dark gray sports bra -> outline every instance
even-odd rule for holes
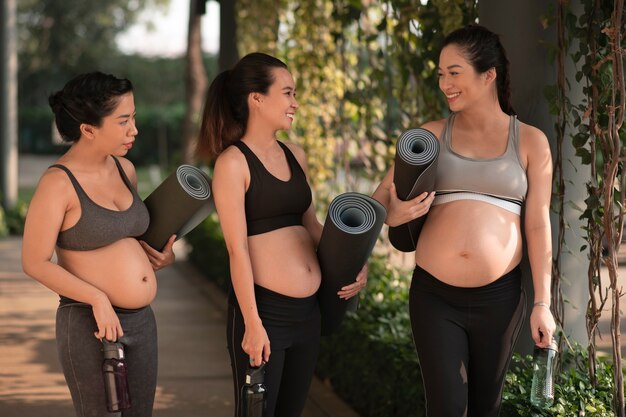
[[[127,187],[131,192],[133,199],[131,206],[127,209],[121,211],[108,209],[93,202],[85,192],[69,169],[63,165],[57,164],[50,166],[64,170],[70,179],[78,197],[81,209],[81,216],[76,224],[69,229],[59,232],[57,239],[57,246],[63,249],[79,251],[85,251],[97,249],[113,243],[123,238],[140,236],[145,232],[149,224],[149,212],[129,180],[117,159],[113,157],[121,177]]]

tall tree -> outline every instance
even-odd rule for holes
[[[220,6],[220,41],[219,48],[218,71],[219,72],[232,68],[239,58],[239,55],[237,47],[237,41],[236,0],[219,0]]]
[[[185,84],[186,88],[186,109],[182,126],[182,158],[184,163],[193,163],[194,159],[194,153],[198,130],[200,116],[208,82],[202,58],[202,45],[201,17],[205,10],[206,0],[190,0],[187,44]]]

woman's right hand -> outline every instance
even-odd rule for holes
[[[386,223],[392,227],[400,226],[426,214],[428,211],[434,199],[435,193],[434,191],[430,193],[425,192],[410,200],[404,201],[398,198],[395,184],[392,182],[389,188],[389,205]]]
[[[250,366],[259,366],[264,362],[268,362],[271,353],[270,346],[270,342],[267,333],[260,320],[259,321],[249,325],[245,324],[245,330],[242,342],[242,348],[248,355],[250,359]]]
[[[118,340],[124,333],[119,318],[113,308],[107,296],[103,294],[104,295],[91,305],[98,329],[98,331],[94,333],[96,338],[100,340],[104,338],[109,341],[114,342]]]

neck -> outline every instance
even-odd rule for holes
[[[269,149],[276,145],[276,136],[277,130],[269,126],[265,123],[251,119],[248,123],[242,140],[249,144],[253,144],[257,149]]]
[[[494,125],[498,125],[502,123],[508,122],[510,116],[502,111],[498,101],[490,101],[490,103],[475,105],[470,108],[463,109],[456,114],[456,120],[461,122],[465,126],[473,130],[479,131],[483,131],[492,129]]]
[[[94,147],[87,143],[85,139],[81,139],[74,143],[70,148],[60,159],[61,160],[72,161],[74,165],[85,168],[91,171],[98,170],[106,166],[109,155],[103,153]]]

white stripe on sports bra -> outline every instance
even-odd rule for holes
[[[458,192],[452,192],[439,195],[436,195],[432,204],[433,205],[437,205],[460,200],[471,200],[485,202],[499,207],[518,215],[521,213],[521,204],[517,202],[512,201],[484,194],[469,192],[464,192],[460,191]]]

